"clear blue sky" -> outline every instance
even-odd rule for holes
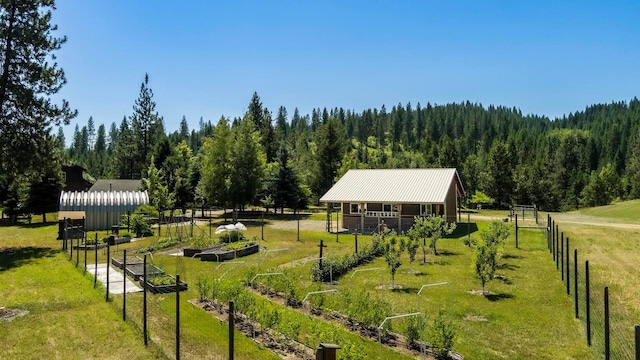
[[[552,118],[583,109],[590,104],[626,100],[640,95],[640,2],[484,1],[157,1],[135,0],[91,1],[58,0],[53,22],[59,24],[58,34],[68,36],[68,41],[58,53],[58,63],[66,72],[68,83],[60,93],[80,113],[65,130],[68,146],[75,123],[85,125],[89,116],[108,126],[130,115],[146,72],[149,76],[158,110],[168,131],[175,131],[183,114],[194,129],[200,117],[215,122],[222,116],[242,116],[255,90],[274,115],[282,104],[292,116],[295,106],[305,115],[315,107],[341,107],[358,111],[386,104],[387,108],[399,103],[443,103],[466,101],[508,106]]]

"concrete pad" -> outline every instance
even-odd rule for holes
[[[109,274],[109,294],[123,294],[125,277],[122,275],[124,274],[110,265]],[[97,280],[101,282],[106,288],[107,276],[107,264],[97,264]],[[126,293],[141,292],[142,290],[139,286],[128,278],[126,278]],[[87,272],[94,274],[96,269],[95,264],[91,265],[87,265]]]

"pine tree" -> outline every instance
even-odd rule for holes
[[[199,185],[202,195],[208,204],[221,206],[225,208],[231,203],[229,188],[230,184],[229,181],[231,170],[231,155],[230,148],[232,145],[231,131],[228,124],[228,120],[223,117],[218,122],[211,138],[207,138],[203,146],[201,179]]]
[[[140,94],[133,107],[134,112],[130,119],[131,129],[133,135],[133,139],[136,143],[135,152],[135,162],[132,171],[138,179],[143,169],[146,169],[150,160],[151,151],[157,140],[164,133],[162,121],[155,109],[156,105],[153,99],[153,91],[148,87],[149,79],[148,73],[145,77],[141,85]]]
[[[6,188],[10,183],[17,180],[19,175],[32,172],[39,173],[46,163],[50,162],[56,146],[55,142],[51,141],[49,132],[52,125],[68,124],[69,120],[76,116],[77,112],[70,109],[67,101],[63,100],[58,105],[50,98],[59,91],[66,82],[64,71],[56,64],[54,53],[66,42],[66,38],[53,36],[58,27],[51,23],[53,9],[55,9],[53,0],[15,0],[0,2],[0,169],[0,184]],[[0,201],[4,200],[0,193]]]

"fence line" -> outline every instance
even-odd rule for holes
[[[629,311],[619,304],[616,296],[612,296],[605,279],[594,274],[589,268],[589,260],[584,257],[579,259],[579,251],[575,244],[575,239],[570,240],[559,228],[558,224],[548,214],[546,232],[546,237],[548,248],[560,274],[561,279],[566,285],[567,294],[573,301],[576,318],[579,318],[585,327],[586,342],[598,356],[602,356],[606,359],[633,359],[640,360],[640,326],[631,327],[628,322],[630,317]]]

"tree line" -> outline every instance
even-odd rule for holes
[[[63,99],[58,105],[50,99],[66,82],[63,70],[56,65],[54,53],[66,42],[66,37],[54,37],[56,26],[51,23],[52,0],[22,0],[0,4],[0,154],[0,206],[10,213],[55,211],[62,181],[61,164],[80,164],[87,170],[87,179],[106,178],[142,179],[157,206],[181,208],[207,206],[242,208],[248,205],[261,205],[276,209],[298,209],[314,203],[350,168],[406,168],[457,167],[464,184],[467,202],[484,198],[502,205],[517,203],[538,205],[541,209],[553,211],[608,204],[614,199],[640,198],[640,103],[638,99],[590,106],[585,109],[554,120],[533,114],[524,114],[516,108],[467,102],[444,104],[400,104],[358,111],[342,108],[315,108],[308,114],[301,114],[296,107],[291,115],[283,105],[273,112],[263,105],[258,94],[254,92],[242,117],[220,119],[213,123],[200,117],[197,128],[190,129],[188,120],[183,116],[178,130],[168,134],[161,115],[157,113],[149,78],[145,75],[131,113],[110,124],[97,124],[91,116],[83,127],[77,125],[71,139],[67,140],[61,127],[78,114]]]
[[[250,204],[278,208],[302,208],[317,201],[347,170],[355,168],[405,168],[456,167],[460,173],[469,202],[477,194],[486,196],[501,205],[516,203],[538,205],[541,209],[553,211],[608,204],[615,198],[627,199],[640,198],[640,101],[636,98],[628,102],[595,105],[552,121],[544,116],[524,115],[516,108],[489,106],[469,102],[440,105],[398,104],[388,111],[385,106],[358,112],[351,110],[318,108],[303,116],[296,108],[291,116],[282,105],[275,114],[263,105],[258,94],[254,93],[243,117],[233,119],[222,117],[215,125],[200,118],[198,129],[189,129],[187,120],[183,116],[179,130],[165,135],[162,119],[156,112],[146,76],[132,116],[124,117],[119,126],[113,122],[108,133],[101,124],[95,136],[93,118],[82,128],[76,127],[71,144],[65,151],[69,161],[83,164],[94,177],[138,178],[153,179],[150,190],[170,202],[159,205],[183,208],[190,206],[219,206],[240,208]],[[61,130],[57,142],[65,143]]]

